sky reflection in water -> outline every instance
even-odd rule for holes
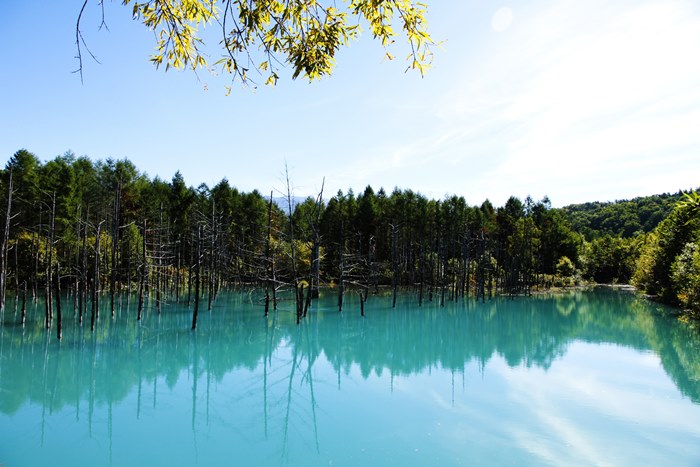
[[[370,297],[365,318],[360,317],[356,297],[349,295],[342,315],[334,307],[335,297],[327,292],[300,326],[295,326],[290,302],[283,302],[278,312],[266,319],[253,294],[226,294],[218,298],[212,312],[201,314],[197,333],[189,332],[190,310],[172,303],[159,315],[152,309],[139,324],[135,319],[134,302],[123,305],[114,322],[104,311],[95,334],[66,318],[62,343],[43,331],[43,306],[37,302],[23,331],[9,302],[0,337],[0,464],[13,465],[522,465],[697,465],[700,460],[700,342],[697,333],[669,318],[667,310],[624,293],[600,290],[563,295],[470,302],[428,303],[418,309],[415,298],[405,295],[393,311],[388,297]]]

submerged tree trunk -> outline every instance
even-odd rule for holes
[[[62,314],[61,299],[60,276],[60,265],[58,261],[56,263],[55,296],[57,315],[57,339],[60,341],[62,338]]]
[[[268,207],[267,233],[266,244],[266,251],[265,255],[266,259],[266,277],[265,300],[264,314],[267,318],[269,312],[270,294],[272,288],[272,299],[274,303],[275,285],[273,281],[273,261],[271,249],[271,225],[272,209],[273,197],[272,199],[273,192],[271,191]]]
[[[299,286],[297,290],[296,309],[296,321],[298,325],[303,315],[304,291],[304,283],[302,282]]]
[[[214,267],[214,256],[216,232],[215,203],[212,198],[212,213],[211,222],[210,245],[208,259],[209,259],[208,284],[208,297],[207,310],[211,312],[214,290],[214,277],[213,273]]]
[[[82,327],[84,312],[86,308],[87,296],[87,230],[89,211],[89,207],[88,205],[85,219],[82,230],[82,253],[80,273],[79,297],[78,304],[79,323]]]
[[[175,302],[179,304],[180,300],[180,288],[181,266],[181,237],[178,233],[176,245],[176,260],[175,283],[174,287],[175,289]]]
[[[323,199],[323,194],[325,183],[325,177],[322,182],[322,186],[316,201],[315,208],[315,217],[311,224],[313,233],[312,252],[310,274],[310,298],[318,298],[319,294],[320,278],[320,245],[321,241],[320,228],[321,214]],[[308,307],[308,302],[305,307]]]
[[[191,328],[193,331],[196,330],[197,321],[199,304],[200,282],[201,266],[200,268],[201,258],[201,226],[198,226],[197,243],[197,260],[195,264],[195,291],[194,304],[192,324]]]
[[[5,306],[6,298],[7,260],[7,252],[10,230],[12,201],[13,185],[13,174],[12,169],[10,169],[9,176],[8,199],[7,207],[6,211],[4,231],[1,245],[0,246],[0,323]]]
[[[43,225],[43,205],[41,202],[39,205],[39,223],[37,231],[34,232],[32,246],[34,250],[34,275],[32,285],[32,297],[35,302],[38,297],[39,291],[38,287],[39,287],[38,281],[39,273],[39,259],[40,247],[41,243],[40,236],[41,229]]]
[[[99,319],[99,302],[100,280],[100,251],[101,229],[104,221],[100,221],[98,225],[96,231],[95,260],[92,299],[91,330],[94,331],[96,323]]]
[[[48,259],[45,271],[46,271],[45,286],[46,314],[45,325],[47,329],[51,326],[53,318],[52,284],[53,247],[54,245],[55,213],[55,191],[52,197],[52,208],[49,226],[49,233],[47,239],[47,243]]]
[[[21,315],[21,323],[22,327],[24,327],[26,319],[26,310],[27,288],[27,281],[25,280],[23,284],[22,304]]]
[[[419,290],[419,307],[423,306],[422,305],[423,299],[423,294],[425,275],[425,255],[423,243],[421,243],[420,250],[420,256],[419,275],[420,279]]]
[[[127,311],[130,307],[131,296],[132,290],[132,258],[130,241],[130,237],[127,235],[126,243],[127,265],[127,269],[126,284],[127,288],[126,292],[127,296]]]
[[[341,239],[340,237],[339,257],[339,273],[338,296],[338,311],[342,313],[344,294],[345,280],[344,276],[345,272],[345,248],[344,229],[344,225],[341,220],[341,227],[340,231]]]
[[[304,299],[303,315],[304,319],[307,315],[308,309],[310,307],[312,299],[312,295],[313,291],[312,287],[307,288],[307,292],[305,300]],[[317,295],[318,294],[318,290],[316,290]]]
[[[365,305],[368,295],[368,288],[365,288],[360,290],[359,294],[360,298],[360,306],[361,316],[364,317],[365,315]]]
[[[163,253],[162,246],[162,228],[163,206],[162,201],[160,204],[159,218],[158,237],[158,247],[156,261],[156,301],[157,311],[159,315],[161,312],[161,304],[162,294],[161,290],[162,286],[162,257]]]
[[[190,258],[188,272],[187,296],[187,307],[189,307],[191,303],[192,287],[193,272],[194,262],[194,249],[191,244],[190,251]]]
[[[392,308],[395,308],[397,299],[398,275],[397,233],[397,227],[392,224],[392,273]]]
[[[146,235],[147,233],[146,228],[147,226],[145,218],[143,221],[142,234],[142,255],[140,268],[139,295],[138,299],[137,320],[141,321],[144,304],[144,297],[148,274],[148,269],[146,247]]]
[[[440,299],[440,306],[445,306],[445,296],[447,285],[448,278],[447,273],[447,269],[448,261],[446,252],[444,247],[441,241],[439,248],[439,255],[438,262],[442,264],[439,265],[440,275],[439,273],[440,279],[441,292]]]
[[[111,261],[110,282],[110,309],[111,317],[115,318],[115,304],[117,261],[117,252],[119,232],[119,221],[118,217],[120,206],[120,198],[121,186],[119,186],[115,193],[113,212],[112,235]]]
[[[294,242],[294,225],[292,213],[291,188],[288,173],[285,166],[287,191],[288,216],[291,256],[292,278],[293,288],[296,302],[297,324],[299,324],[303,307],[302,300],[303,302],[303,294],[300,298],[299,287],[299,279],[297,274],[296,255],[296,246]]]

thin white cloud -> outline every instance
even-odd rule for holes
[[[626,197],[687,187],[693,185],[693,174],[700,173],[700,88],[700,61],[695,59],[700,46],[700,18],[692,4],[686,1],[598,2],[568,2],[552,4],[537,3],[518,16],[505,39],[486,45],[483,54],[486,58],[475,71],[471,65],[463,81],[446,93],[436,114],[445,125],[437,142],[449,145],[443,148],[444,161],[460,160],[467,171],[474,159],[485,158],[492,162],[490,174],[483,174],[471,184],[472,189],[503,202],[511,194],[522,196],[528,193],[553,196],[555,203]],[[595,195],[591,195],[591,187],[608,178],[607,171],[614,171],[616,183],[596,188]],[[476,149],[501,150],[498,154],[480,153]]]
[[[601,347],[583,343],[575,343],[570,346],[563,364],[554,364],[546,371],[535,368],[508,368],[493,366],[489,370],[500,372],[508,381],[511,389],[510,402],[517,405],[523,420],[510,422],[506,429],[520,446],[538,457],[544,462],[556,465],[636,465],[640,462],[655,464],[661,463],[682,464],[698,453],[697,449],[688,450],[688,441],[700,438],[700,429],[697,425],[694,412],[688,412],[687,401],[683,400],[669,379],[661,375],[663,370],[656,354],[640,355],[636,351],[617,348],[612,353]],[[601,430],[599,422],[606,419],[606,427]],[[609,437],[614,432],[614,443]]]

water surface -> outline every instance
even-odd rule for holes
[[[0,330],[0,465],[301,465],[305,466],[468,465],[700,465],[700,338],[670,316],[668,310],[622,292],[599,290],[555,296],[456,302],[418,304],[415,296],[403,295],[394,310],[389,297],[371,296],[363,319],[356,296],[348,295],[343,313],[338,313],[332,293],[323,294],[300,326],[295,325],[291,302],[281,302],[279,311],[265,318],[256,292],[234,292],[219,296],[210,312],[200,312],[198,331],[190,332],[191,312],[183,305],[168,304],[160,315],[152,308],[137,323],[134,303],[121,302],[115,320],[104,309],[94,334],[87,323],[80,327],[71,315],[64,320],[64,338],[60,343],[43,329],[43,303],[32,304],[24,329],[10,299]]]

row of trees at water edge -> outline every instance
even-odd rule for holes
[[[488,201],[473,207],[457,195],[438,201],[409,190],[396,189],[390,194],[367,187],[361,195],[340,192],[324,202],[322,194],[293,205],[291,197],[279,207],[271,195],[240,192],[225,179],[214,186],[187,187],[179,172],[169,182],[140,173],[129,160],[92,161],[69,153],[44,163],[28,151],[22,149],[13,155],[2,172],[1,201],[5,213],[0,263],[0,306],[5,307],[7,291],[22,299],[44,296],[47,302],[46,327],[62,312],[57,296],[68,291],[73,299],[72,310],[80,320],[89,318],[92,325],[99,319],[100,299],[109,300],[112,314],[117,293],[137,293],[140,313],[147,299],[159,310],[167,301],[187,301],[197,310],[203,296],[209,308],[219,289],[233,285],[255,285],[264,291],[265,312],[277,305],[280,289],[294,290],[300,319],[321,285],[337,285],[340,310],[347,291],[358,291],[363,298],[385,286],[414,288],[419,301],[454,299],[471,294],[483,298],[499,293],[526,293],[556,273],[558,263],[577,265],[581,238],[571,230],[560,212],[551,208],[549,201],[511,198],[503,207],[496,208]]]
[[[603,283],[617,282],[633,284],[642,290],[666,303],[683,308],[685,316],[700,318],[700,218],[700,197],[696,191],[679,192],[675,194],[658,195],[611,203],[589,203],[566,207],[562,209],[585,239],[579,257],[579,264],[584,278]],[[612,213],[619,213],[617,219]],[[637,226],[633,231],[629,226]],[[644,228],[639,228],[641,221]]]
[[[187,186],[178,172],[169,183],[157,178],[150,179],[127,160],[92,161],[69,153],[42,164],[33,154],[21,149],[11,158],[2,174],[3,207],[5,212],[0,264],[0,307],[4,307],[7,290],[14,290],[23,302],[29,297],[46,296],[46,326],[50,327],[55,313],[61,315],[61,302],[55,298],[68,289],[73,297],[73,310],[81,321],[88,316],[93,326],[99,318],[99,302],[105,292],[109,292],[110,310],[114,313],[115,296],[121,292],[137,292],[139,317],[147,298],[159,309],[169,300],[191,302],[198,310],[200,297],[208,296],[209,306],[219,288],[234,278],[239,281],[251,282],[258,277],[259,257],[267,239],[265,225],[272,223],[277,231],[285,220],[279,209],[273,209],[259,192],[242,193],[231,187],[225,179],[211,189],[203,185],[196,189]]]
[[[512,197],[501,207],[495,207],[487,200],[476,207],[457,195],[434,201],[412,190],[375,191],[369,186],[358,196],[351,189],[326,198],[322,192],[295,204],[288,182],[283,203],[273,193],[241,192],[224,179],[214,186],[189,187],[179,172],[169,181],[148,177],[127,160],[94,161],[68,153],[44,163],[28,151],[20,150],[11,157],[0,176],[0,204],[3,210],[3,235],[0,247],[0,310],[6,307],[8,293],[15,297],[15,307],[37,296],[46,298],[45,325],[61,335],[62,295],[71,297],[71,314],[94,327],[100,318],[100,300],[108,301],[112,316],[118,296],[136,297],[138,318],[147,305],[160,312],[165,303],[185,302],[193,309],[192,328],[196,327],[199,307],[210,308],[220,289],[233,286],[253,286],[265,314],[291,296],[298,321],[304,317],[320,286],[335,286],[341,311],[346,293],[358,293],[361,313],[370,294],[386,289],[396,298],[398,288],[410,288],[418,305],[427,300],[454,300],[469,296],[485,299],[496,294],[529,294],[535,287],[574,283],[580,276],[600,281],[627,280],[634,275],[640,285],[678,304],[677,287],[695,291],[685,281],[694,260],[675,260],[678,255],[695,258],[697,233],[695,208],[677,208],[654,232],[630,238],[606,235],[591,240],[571,227],[565,210],[552,208],[548,198],[538,201]],[[648,279],[639,271],[660,254],[666,258],[652,271],[668,270],[668,279]],[[679,225],[689,232],[667,247],[662,233]],[[683,292],[687,296],[692,309],[696,294]],[[673,222],[679,210],[690,215]]]
[[[678,201],[670,215],[661,222],[653,232],[644,237],[644,242],[641,248],[636,269],[633,276],[633,282],[649,293],[659,296],[665,302],[682,307],[691,317],[700,318],[700,193],[691,192]]]

